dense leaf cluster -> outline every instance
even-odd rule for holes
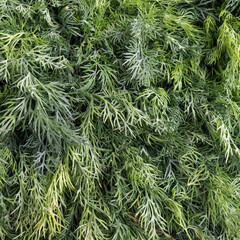
[[[240,0],[38,0],[0,0],[0,239],[52,239],[107,240],[204,239],[235,240],[240,239],[240,137],[240,98],[239,94],[240,74]]]

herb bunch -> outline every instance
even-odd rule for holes
[[[240,103],[239,89],[240,77],[240,4],[239,0],[110,0],[35,0],[0,0],[0,239],[47,239],[112,240],[203,239],[236,240],[240,238],[240,149],[239,131]]]

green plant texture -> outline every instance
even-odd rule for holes
[[[240,240],[240,40],[240,0],[0,0],[0,239],[9,240],[196,240]]]

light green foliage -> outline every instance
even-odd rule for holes
[[[240,73],[240,4],[239,0],[81,0],[0,0],[0,239],[105,240],[156,240],[160,239],[191,240],[201,239],[235,240],[240,239],[240,179],[239,175],[240,145],[240,99],[239,95]]]

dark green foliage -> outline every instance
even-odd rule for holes
[[[239,136],[240,98],[239,94],[240,78],[240,4],[239,0],[91,0],[0,0],[0,239],[56,239],[103,240],[204,239],[235,240],[240,239],[240,140]]]

